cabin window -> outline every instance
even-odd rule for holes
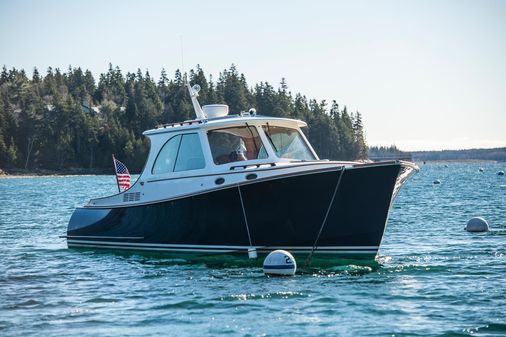
[[[168,140],[164,145],[160,151],[157,157],[152,170],[152,174],[158,174],[170,172],[173,172],[177,155],[178,150],[182,135],[177,135]]]
[[[201,146],[200,140],[198,134],[194,133],[192,134],[187,134],[183,135],[181,141],[179,151],[176,162],[174,170],[175,172],[182,171],[201,169],[205,167],[205,161]]]
[[[218,165],[239,161],[263,159],[269,157],[263,145],[257,130],[254,126],[242,126],[213,130],[208,132],[208,138],[214,163]]]
[[[178,135],[171,138],[164,144],[157,157],[153,166],[152,173],[155,174],[201,169],[205,167],[205,161],[200,142],[199,136],[195,133]]]
[[[314,160],[316,159],[302,136],[297,129],[293,129],[284,127],[264,125],[263,129],[273,148],[276,154],[279,158],[283,158],[299,160]]]

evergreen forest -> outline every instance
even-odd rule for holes
[[[172,78],[163,69],[157,81],[148,71],[123,74],[119,67],[109,66],[108,72],[99,75],[98,81],[90,71],[71,67],[65,72],[50,67],[43,75],[34,67],[30,78],[23,69],[8,69],[4,66],[0,75],[0,170],[48,170],[62,172],[113,172],[111,153],[125,163],[132,172],[139,172],[142,168],[149,149],[149,142],[141,133],[159,124],[195,119],[190,97],[184,84],[184,75],[178,69]],[[367,153],[361,114],[357,112],[348,112],[346,106],[340,107],[335,100],[330,104],[290,92],[284,78],[276,88],[271,83],[261,82],[250,87],[245,78],[234,65],[220,73],[217,79],[206,75],[199,65],[188,73],[190,83],[200,85],[199,100],[201,104],[221,103],[229,105],[231,115],[254,108],[262,115],[302,119],[309,124],[304,131],[320,158],[344,160],[366,159]]]

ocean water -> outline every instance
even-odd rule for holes
[[[370,263],[346,261],[330,268],[315,268],[309,273],[283,278],[267,278],[258,267],[200,264],[141,254],[120,254],[66,249],[66,241],[60,238],[74,208],[91,198],[115,192],[115,178],[110,176],[57,177],[0,179],[0,336],[161,336],[329,336],[489,336],[506,335],[506,177],[497,175],[498,170],[506,170],[506,164],[473,163],[469,164],[421,164],[421,169],[400,192],[392,210],[378,260]],[[493,230],[489,233],[471,234],[462,229],[472,216],[484,216]],[[441,185],[432,184],[435,179],[441,179]]]

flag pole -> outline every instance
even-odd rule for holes
[[[121,193],[121,191],[118,178],[117,172],[116,161],[113,153],[112,155],[113,163],[114,167],[116,180],[117,182],[118,192]]]

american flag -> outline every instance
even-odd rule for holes
[[[129,172],[125,164],[124,164],[118,160],[113,155],[113,159],[115,167],[117,181],[119,190],[124,191],[130,188],[130,179],[131,177]]]

